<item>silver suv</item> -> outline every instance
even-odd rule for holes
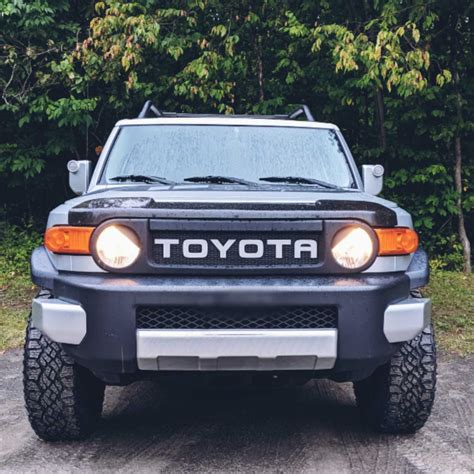
[[[93,431],[101,415],[105,385],[125,385],[146,376],[198,371],[209,376],[232,371],[291,382],[321,377],[354,382],[357,402],[371,426],[386,432],[411,432],[420,428],[428,418],[434,399],[436,372],[435,342],[430,321],[432,303],[418,292],[428,281],[427,253],[420,249],[410,215],[392,202],[376,197],[382,188],[383,168],[379,165],[363,165],[361,177],[342,134],[336,125],[316,122],[305,105],[288,115],[264,116],[195,115],[163,112],[147,101],[138,118],[117,122],[90,177],[90,161],[73,161],[68,164],[71,188],[78,196],[50,211],[43,245],[34,251],[31,261],[32,279],[41,289],[33,304],[25,345],[24,378],[26,404],[32,428],[44,440],[78,439]]]

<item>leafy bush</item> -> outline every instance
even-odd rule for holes
[[[31,254],[34,248],[41,245],[42,237],[30,223],[24,227],[5,225],[0,228],[0,267],[3,277],[8,279],[13,278],[19,275],[24,275],[29,273],[29,262]]]

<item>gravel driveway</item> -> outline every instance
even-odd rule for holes
[[[434,412],[426,427],[417,434],[408,436],[390,436],[373,434],[363,426],[356,408],[350,384],[338,384],[327,381],[313,381],[305,386],[286,389],[202,387],[191,384],[164,387],[156,382],[141,382],[128,387],[107,389],[103,421],[97,433],[85,442],[47,444],[36,438],[26,420],[21,390],[21,354],[17,350],[0,355],[0,471],[76,471],[145,472],[149,471],[190,472],[224,471],[243,472],[365,472],[473,472],[473,437],[474,360],[442,357],[439,367],[439,386]]]

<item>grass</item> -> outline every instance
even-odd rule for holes
[[[474,353],[474,274],[467,275],[456,272],[438,270],[432,273],[430,285],[423,290],[424,295],[431,297],[433,301],[434,313],[433,317],[439,346],[446,351],[466,356]],[[0,258],[0,353],[7,349],[20,346],[23,341],[25,328],[32,298],[37,290],[31,282],[25,265],[22,265],[21,270],[14,270]]]
[[[20,346],[23,342],[26,324],[32,298],[36,292],[36,289],[29,279],[29,275],[24,273],[18,274],[12,272],[5,274],[1,271],[0,282],[0,353],[6,349]]]
[[[26,324],[32,298],[36,290],[29,277],[29,260],[32,250],[40,244],[42,238],[29,224],[21,227],[0,225],[0,351],[21,345],[23,341]]]
[[[435,325],[436,334],[439,346],[447,351],[465,356],[474,353],[474,274],[467,275],[459,272],[443,271],[436,271],[432,273],[429,286],[423,291],[424,295],[431,297],[433,302],[434,313],[433,317]]]

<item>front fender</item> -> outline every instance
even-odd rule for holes
[[[429,280],[429,262],[427,253],[422,249],[418,249],[415,253],[406,272],[406,273],[410,280],[410,289],[416,289],[424,286],[428,284]]]
[[[54,267],[50,259],[44,246],[40,246],[33,251],[30,262],[30,267],[31,279],[37,286],[51,290],[53,289],[55,276],[58,276],[58,272]]]

